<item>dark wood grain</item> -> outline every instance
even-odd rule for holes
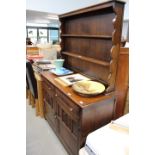
[[[119,60],[121,36],[124,5],[124,2],[114,1],[114,0],[67,13],[59,16],[61,24],[61,55],[65,60],[64,67],[70,69],[76,73],[80,73],[96,81],[97,80],[106,85],[106,91],[98,96],[88,97],[80,96],[73,91],[71,87],[65,87],[58,83],[55,79],[57,76],[47,72],[42,72],[41,74],[44,81],[45,111],[45,116],[50,125],[54,130],[56,134],[63,144],[70,155],[77,155],[80,148],[84,146],[87,135],[91,132],[110,122],[114,117],[116,98],[118,99],[117,93],[115,92],[116,86],[116,77],[119,73],[118,67]],[[52,90],[47,91],[49,86]],[[116,89],[119,91],[122,89]]]
[[[88,57],[94,58],[99,60],[104,61],[110,62],[111,58],[110,56],[110,52],[112,45],[112,40],[108,39],[102,39],[88,38],[72,38],[68,37],[70,38],[64,38],[64,40],[65,48],[61,51],[70,51],[68,52],[73,53],[81,55]]]
[[[81,35],[75,34],[61,34],[62,37],[69,37],[82,38],[99,38],[106,39],[110,39],[113,37],[109,35],[110,36],[106,35],[85,35],[79,34]]]
[[[101,3],[87,7],[77,10],[66,13],[63,14],[58,17],[63,18],[77,15],[90,12],[95,11],[99,11],[97,10],[103,9],[104,10],[108,8],[109,10],[114,5],[116,1],[114,0],[110,0],[110,1],[102,3]],[[119,3],[123,5],[126,3],[118,0],[117,1],[117,3]]]
[[[109,92],[115,89],[115,84],[117,71],[118,65],[118,61],[120,49],[121,39],[122,28],[123,18],[124,9],[124,5],[123,5],[120,3],[115,3],[113,6],[113,10],[116,14],[115,18],[113,20],[113,24],[114,30],[112,34],[112,44],[113,44],[110,52],[111,56],[110,65],[110,70],[108,80],[109,87],[107,88],[107,92]]]
[[[76,54],[75,55],[73,51],[73,53],[69,52],[63,52],[62,54],[69,56],[74,57],[77,59],[83,60],[93,63],[105,66],[109,66],[110,64],[110,63],[103,61],[98,60],[93,58],[91,58],[84,56]]]
[[[42,76],[44,81],[46,81],[46,83],[51,83],[49,84],[55,87],[59,89],[58,90],[64,94],[66,94],[70,99],[71,100],[77,105],[81,107],[82,108],[86,107],[90,104],[92,104],[98,102],[102,100],[105,100],[113,97],[115,93],[115,92],[108,93],[99,95],[91,98],[85,97],[80,96],[73,91],[71,87],[67,87],[63,86],[58,82],[54,79],[58,77],[58,76],[55,75],[46,71],[45,71],[41,73],[41,77]],[[51,90],[52,92],[52,87]]]
[[[66,149],[70,155],[78,155],[78,153],[79,149],[83,146],[86,139],[86,136],[91,132],[108,123],[113,119],[114,111],[114,95],[113,93],[107,94],[102,94],[95,97],[84,97],[80,96],[75,93],[74,92],[71,87],[65,87],[55,81],[55,76],[50,73],[46,72],[42,72],[41,75],[44,82],[43,83],[44,109],[45,117],[49,124],[60,139],[64,145]]]
[[[129,48],[121,48],[120,50],[120,54],[119,59],[117,75],[116,80],[116,102],[115,119],[116,119],[123,115],[124,113],[124,111],[126,100],[128,90],[129,82]]]
[[[118,59],[120,48],[121,37],[122,23],[123,17],[124,3],[110,1],[112,2],[107,3],[103,5],[96,5],[91,8],[91,7],[73,12],[69,15],[67,14],[60,16],[61,22],[62,27],[63,27],[61,35],[62,44],[62,48],[61,53],[65,55],[62,56],[65,58],[65,67],[69,68],[75,71],[82,72],[82,73],[92,77],[97,78],[103,82],[108,84],[107,92],[115,91],[115,83],[117,71]],[[81,10],[83,12],[81,16],[77,13],[81,14]],[[88,9],[89,11],[85,11]]]
[[[67,21],[65,21],[64,33],[67,34],[85,35],[99,35],[112,36],[113,26],[112,22],[111,22],[115,16],[115,14],[111,12],[111,13],[106,14],[103,12],[96,14],[94,12],[94,14],[90,16],[91,15],[86,15],[80,16],[73,18],[67,19]],[[110,25],[107,28],[106,24]]]

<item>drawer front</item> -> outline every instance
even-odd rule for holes
[[[53,96],[54,94],[54,86],[49,83],[48,81],[44,81],[43,84],[44,89],[50,94]]]
[[[49,83],[44,82],[43,85],[43,96],[44,100],[43,98],[44,102],[48,103],[51,107],[53,110],[54,106],[54,97],[55,91],[53,86],[48,84]]]
[[[59,104],[65,111],[66,112],[72,117],[74,118],[72,119],[79,120],[80,116],[80,107],[79,107],[66,96],[58,90],[56,90],[56,94],[55,97],[56,95],[56,100],[57,104]]]

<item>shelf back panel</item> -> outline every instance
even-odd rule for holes
[[[72,57],[64,56],[65,60],[65,67],[69,68],[74,71],[80,72],[86,75],[89,75],[90,77],[94,77],[94,78],[99,80],[106,84],[107,84],[107,81],[109,73],[109,66],[105,66],[96,64],[82,60]]]
[[[64,45],[65,45],[62,51],[70,51],[70,53],[73,53],[88,57],[109,62],[110,62],[110,52],[112,45],[112,41],[107,39],[103,40],[104,39],[97,39],[81,38],[71,38],[69,37],[64,39]]]
[[[94,35],[112,35],[113,30],[113,26],[112,21],[114,19],[115,15],[114,13],[110,13],[104,14],[101,12],[103,14],[99,14],[95,15],[96,14],[90,15],[91,14],[87,15],[79,16],[75,18],[71,18],[66,20],[64,23],[64,32],[61,33],[68,34],[77,34]]]

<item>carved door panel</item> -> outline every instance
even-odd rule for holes
[[[57,130],[57,115],[56,117],[57,113],[57,109],[56,105],[54,101],[54,96],[55,92],[54,89],[46,84],[43,85],[44,99],[44,109],[45,117],[54,130]]]
[[[79,122],[77,122],[70,117],[67,112],[61,105],[61,104],[60,100],[57,100],[57,105],[58,111],[57,115],[59,123],[59,132],[60,136],[63,140],[65,143],[65,145],[69,150],[70,151],[72,152],[70,153],[75,155],[78,154],[78,132]]]

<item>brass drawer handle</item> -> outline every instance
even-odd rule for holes
[[[47,102],[45,98],[42,100],[45,102]]]
[[[54,113],[54,119],[58,118],[57,117],[56,113],[55,115]]]
[[[69,108],[69,109],[72,113],[73,109],[73,108]]]

